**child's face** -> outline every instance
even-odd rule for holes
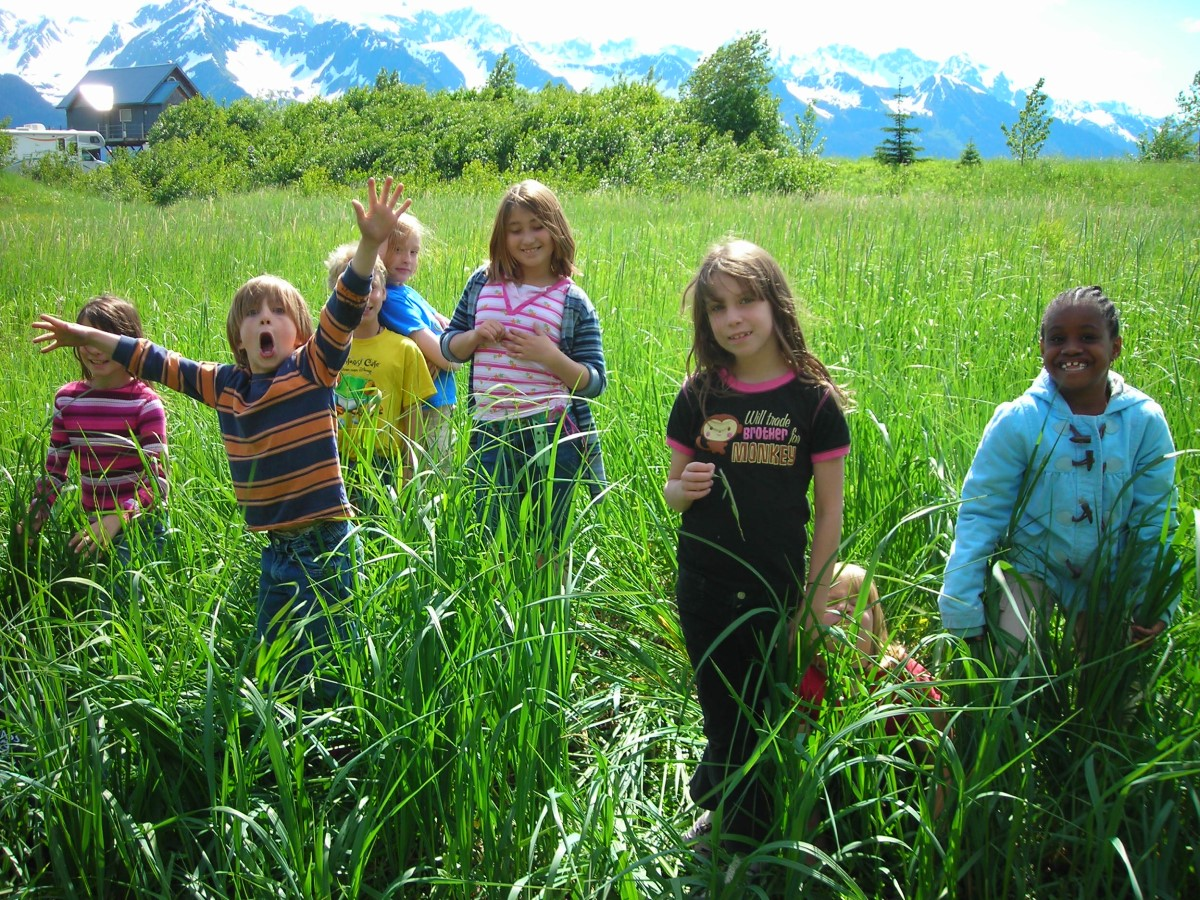
[[[384,283],[376,276],[372,283],[372,287],[365,306],[361,320],[362,324],[373,327],[378,324],[378,316],[380,308],[386,296],[386,288]]]
[[[76,353],[88,372],[87,382],[94,387],[100,389],[109,389],[122,386],[133,378],[130,373],[123,367],[106,354],[91,347],[84,346],[76,349]]]
[[[741,281],[720,273],[712,279],[712,295],[706,303],[706,312],[711,330],[718,345],[739,362],[750,362],[781,354],[770,303],[757,297]]]
[[[546,282],[553,277],[552,260],[554,245],[553,237],[540,218],[534,215],[532,211],[516,204],[509,212],[505,226],[506,232],[506,246],[510,256],[520,264],[522,280],[531,284]]]
[[[407,239],[401,242],[390,242],[381,254],[381,258],[387,270],[388,285],[403,285],[416,274],[418,268],[421,245],[420,237],[411,234]]]
[[[1121,352],[1121,337],[1111,338],[1101,310],[1090,304],[1061,306],[1046,317],[1043,328],[1043,335],[1039,343],[1044,367],[1073,412],[1081,414],[1100,414],[1107,404],[1107,377],[1112,363]]]
[[[839,581],[830,586],[824,621],[825,626],[840,628],[844,631],[847,639],[853,640],[858,651],[865,656],[873,656],[875,651],[872,633],[873,625],[873,614],[869,608],[864,608],[856,620],[854,615],[858,600],[858,591],[851,592],[852,585],[846,581]],[[846,647],[846,640],[836,635],[828,635],[826,639],[826,649],[832,653]]]
[[[281,364],[299,345],[299,332],[296,324],[286,310],[281,300],[264,298],[259,308],[246,316],[240,325],[238,349],[246,352],[250,370],[256,374],[273,373]]]

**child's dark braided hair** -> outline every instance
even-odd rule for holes
[[[1062,292],[1049,303],[1043,314],[1039,330],[1040,337],[1045,338],[1045,322],[1060,309],[1088,304],[1094,305],[1100,312],[1106,324],[1109,338],[1115,340],[1119,335],[1120,324],[1118,311],[1112,300],[1104,294],[1103,289],[1098,285],[1075,287]]]

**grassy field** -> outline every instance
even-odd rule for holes
[[[353,703],[300,721],[255,689],[252,640],[259,543],[241,526],[213,413],[169,394],[172,537],[167,557],[143,571],[141,604],[104,618],[101,588],[60,552],[71,508],[50,528],[39,559],[19,567],[12,540],[0,564],[0,896],[681,898],[714,880],[679,838],[694,817],[685,786],[703,739],[672,599],[676,518],[663,502],[665,416],[683,375],[689,334],[679,295],[710,243],[733,234],[774,252],[802,301],[809,342],[853,396],[844,557],[874,564],[894,630],[938,676],[954,724],[952,741],[922,731],[934,754],[920,766],[880,732],[878,706],[848,698],[806,742],[764,735],[785,820],[779,842],[765,849],[768,895],[830,897],[1187,897],[1200,888],[1200,674],[1195,579],[1189,574],[1180,617],[1152,653],[1115,652],[1080,667],[1051,647],[1042,679],[995,678],[939,632],[935,601],[962,479],[993,406],[1018,395],[1039,371],[1036,330],[1042,307],[1064,287],[1100,282],[1122,311],[1125,343],[1118,370],[1163,405],[1180,451],[1181,544],[1193,567],[1200,475],[1200,183],[1195,166],[1056,163],[1029,167],[924,165],[898,175],[848,164],[837,192],[817,198],[599,195],[563,198],[580,248],[580,279],[601,315],[611,383],[596,408],[612,485],[604,501],[581,512],[564,582],[481,539],[466,481],[410,485],[396,507],[365,523],[367,575],[356,599],[364,646],[345,660]],[[160,209],[56,192],[0,173],[0,321],[3,325],[0,462],[10,532],[43,460],[54,389],[78,373],[70,355],[37,356],[28,323],[43,310],[72,317],[86,299],[107,289],[136,303],[151,338],[197,359],[228,360],[223,323],[235,288],[262,271],[289,278],[316,307],[324,298],[324,255],[355,234],[348,199],[272,193]],[[449,314],[471,269],[483,260],[497,197],[425,192],[410,184],[415,211],[433,230],[414,287]],[[946,811],[935,819],[929,798],[947,771]]]

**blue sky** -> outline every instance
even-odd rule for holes
[[[1043,76],[1047,93],[1062,100],[1119,100],[1154,116],[1176,112],[1176,98],[1200,68],[1200,2],[1196,0],[1000,0],[984,5],[962,0],[918,0],[908,4],[887,0],[853,0],[781,2],[777,0],[563,0],[253,0],[235,0],[242,5],[268,12],[281,12],[302,5],[317,13],[353,20],[426,8],[442,11],[470,5],[531,41],[551,41],[583,36],[595,42],[633,37],[649,51],[674,42],[708,53],[738,34],[763,29],[772,48],[797,53],[834,43],[846,43],[872,55],[902,47],[932,60],[958,53],[967,54],[975,63],[1003,70],[1018,88],[1030,86]],[[146,3],[142,0],[56,0],[49,15],[125,20]],[[23,0],[0,0],[0,7],[25,19]]]

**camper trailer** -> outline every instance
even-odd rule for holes
[[[12,150],[4,164],[10,168],[19,168],[21,164],[29,162],[50,154],[62,154],[88,171],[104,164],[101,155],[106,142],[100,132],[90,131],[62,130],[48,129],[41,125],[25,125],[16,128],[4,129],[4,133],[12,138]]]

